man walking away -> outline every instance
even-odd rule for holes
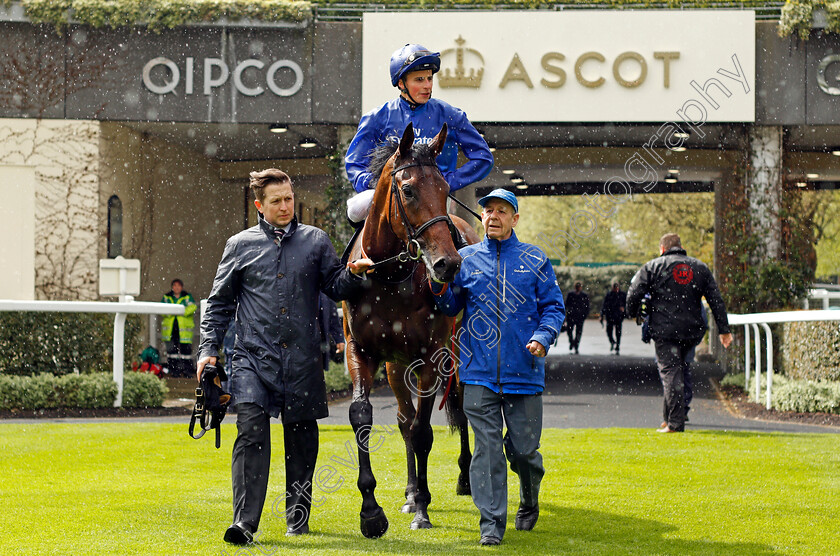
[[[619,282],[612,283],[612,290],[607,293],[602,304],[600,320],[601,324],[606,320],[606,333],[610,343],[610,350],[619,356],[619,351],[621,338],[623,321],[625,317],[626,293],[621,291]]]
[[[580,340],[582,336],[583,324],[589,313],[590,307],[590,301],[588,295],[582,291],[582,283],[578,281],[574,285],[574,291],[568,293],[565,303],[566,313],[567,330],[569,341],[569,351],[574,350],[575,355],[579,353]]]
[[[726,349],[732,342],[725,306],[712,273],[704,263],[687,255],[677,234],[669,232],[660,239],[660,256],[646,263],[633,278],[627,296],[627,310],[630,317],[635,317],[645,294],[649,294],[650,333],[655,345],[657,363],[664,390],[663,425],[656,431],[664,433],[684,432],[685,416],[684,382],[687,354],[703,339],[707,326],[702,315],[703,310],[701,299],[705,297],[711,309],[720,334],[720,341]]]

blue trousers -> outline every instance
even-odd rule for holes
[[[499,394],[483,386],[466,384],[464,390],[464,409],[474,433],[475,447],[470,469],[470,477],[473,500],[480,513],[480,536],[494,536],[502,540],[505,531],[507,518],[507,458],[513,471],[520,476],[520,505],[532,507],[538,503],[540,484],[545,472],[541,455],[538,451],[541,436],[543,408],[541,394],[531,395]],[[503,429],[506,424],[507,431],[503,436]]]

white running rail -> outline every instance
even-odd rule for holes
[[[745,384],[749,384],[750,374],[750,327],[754,332],[756,337],[755,344],[755,390],[756,399],[760,399],[760,378],[761,374],[760,351],[760,337],[759,326],[765,330],[766,357],[767,365],[766,409],[771,409],[772,384],[773,372],[772,335],[769,324],[791,322],[822,321],[840,321],[840,311],[834,310],[815,310],[811,311],[793,311],[744,314],[727,314],[730,326],[743,325],[745,333]]]
[[[122,407],[124,362],[124,343],[125,321],[127,314],[161,314],[182,315],[186,312],[184,305],[153,302],[134,302],[130,296],[125,296],[125,301],[115,302],[71,301],[56,301],[40,300],[32,301],[10,300],[0,300],[0,311],[76,312],[109,313],[115,313],[113,345],[113,376],[118,388],[118,393],[113,407]]]

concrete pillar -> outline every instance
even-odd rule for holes
[[[454,192],[453,196],[476,212],[480,212],[480,208],[477,204],[477,199],[479,198],[476,194],[476,184],[473,184]],[[457,203],[450,200],[448,209],[450,214],[453,214],[462,218],[470,225],[474,228],[481,222]]]
[[[780,217],[783,177],[782,170],[783,148],[783,131],[781,126],[756,126],[749,127],[749,169],[747,177],[747,194],[749,201],[752,233],[760,239],[756,256],[762,259],[773,259],[781,256],[781,226]]]

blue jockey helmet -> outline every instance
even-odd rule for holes
[[[430,70],[434,73],[438,72],[440,68],[440,54],[436,52],[431,52],[421,45],[415,44],[407,44],[393,53],[390,60],[390,73],[392,85],[396,87],[399,80],[403,78],[405,74],[413,71]]]

